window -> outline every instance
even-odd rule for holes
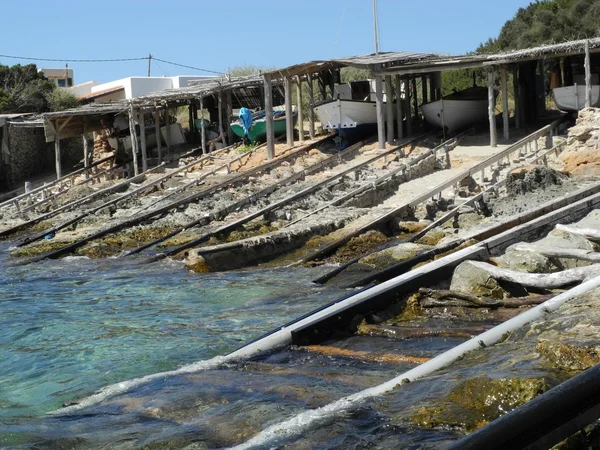
[[[57,83],[58,87],[65,87],[67,86],[66,81],[68,80],[62,79],[57,79]]]

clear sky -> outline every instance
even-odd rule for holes
[[[181,0],[177,1],[139,0],[21,0],[2,2],[2,25],[0,29],[0,54],[31,57],[66,59],[103,59],[143,57],[149,54],[168,61],[223,72],[229,68],[248,64],[271,67],[281,67],[312,60],[372,53],[374,49],[372,7],[372,0],[261,0],[255,1],[233,0]],[[461,54],[475,49],[479,43],[496,36],[504,22],[514,16],[518,8],[528,5],[531,0],[378,0],[381,51],[407,51],[452,54]],[[76,83],[92,80],[104,82],[128,76],[146,76],[147,61],[103,63],[68,63],[73,70]],[[151,75],[203,74],[197,71],[154,62]],[[0,63],[7,65],[34,62],[23,59],[10,59],[0,56]],[[39,67],[65,67],[62,62],[36,62]]]

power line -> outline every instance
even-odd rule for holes
[[[149,60],[153,60],[176,66],[204,72],[212,73],[220,75],[224,75],[224,73],[216,71],[181,64],[157,58],[153,56],[149,56],[134,58],[123,58],[101,59],[71,59],[49,58],[30,57],[22,56],[4,55],[0,54],[0,58],[4,58],[19,59],[35,61],[60,62],[94,63],[117,62]]]
[[[195,70],[211,73],[222,75],[224,75],[224,73],[206,69],[199,68],[191,66],[181,64],[172,62],[157,58],[153,56],[152,59],[158,61],[176,66],[182,67],[190,69]]]
[[[148,60],[148,57],[132,58],[126,58],[104,59],[60,59],[44,58],[28,57],[22,56],[0,55],[1,58],[5,58],[20,59],[38,61],[63,62],[111,62],[131,61]]]

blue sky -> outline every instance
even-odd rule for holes
[[[240,0],[181,0],[177,1],[137,0],[22,0],[2,2],[2,26],[0,30],[0,54],[31,57],[69,59],[105,59],[143,57],[151,53],[158,58],[192,66],[223,72],[229,68],[248,64],[281,67],[305,61],[370,53],[374,52],[372,9],[371,0],[261,0],[253,2]],[[380,39],[380,50],[385,51],[406,51],[459,54],[475,49],[479,43],[497,35],[504,22],[514,16],[518,8],[528,5],[531,0],[505,0],[494,2],[487,0],[378,0]],[[104,82],[132,75],[144,76],[147,72],[147,61],[104,63],[68,63],[74,69],[75,83],[93,80]],[[151,75],[202,74],[196,71],[154,62]],[[0,57],[0,63],[9,65],[33,61]],[[61,62],[36,62],[39,67],[65,67]]]

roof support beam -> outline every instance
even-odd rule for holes
[[[386,75],[385,79],[386,111],[387,137],[387,141],[390,145],[394,145],[394,129],[393,98],[393,92],[392,79],[391,75]]]
[[[406,78],[404,82],[405,92],[405,97],[407,128],[407,137],[412,137],[412,124],[411,101],[411,96],[410,79]]]
[[[385,149],[385,130],[384,117],[383,94],[383,84],[381,76],[375,76],[376,92],[376,115],[377,119],[378,141],[378,149]]]
[[[286,135],[287,138],[286,141],[288,147],[293,147],[294,143],[293,113],[292,102],[292,95],[291,80],[288,76],[284,80],[285,104]]]
[[[134,168],[134,174],[136,177],[139,173],[138,162],[138,145],[134,119],[135,115],[135,110],[134,112],[133,104],[130,104],[129,117],[129,126],[130,136],[132,148],[133,164]]]
[[[60,179],[62,175],[61,166],[61,160],[60,137],[60,129],[63,127],[59,127],[59,122],[57,119],[54,124],[54,127],[56,131],[55,138],[55,161],[56,175],[57,179]]]
[[[310,139],[314,139],[315,135],[314,114],[314,93],[313,78],[312,74],[307,74],[308,92],[308,98],[309,106],[308,113],[309,129],[309,133]]]
[[[395,79],[396,109],[397,131],[398,139],[400,140],[404,138],[403,123],[403,108],[402,91],[401,86],[402,88],[402,83],[400,75],[395,75]]]
[[[154,118],[155,128],[156,140],[158,159],[158,165],[162,164],[162,140],[161,131],[160,118],[159,109],[156,103],[154,106]]]
[[[494,69],[489,67],[488,72],[488,114],[490,130],[490,147],[497,147],[497,134],[494,110],[494,103],[495,98],[494,85]]]
[[[200,103],[201,117],[201,143],[202,153],[207,155],[206,140],[206,135],[205,118],[204,116],[205,112],[203,99],[205,98],[201,96],[199,99]]]
[[[509,135],[509,114],[508,97],[508,93],[507,78],[508,78],[506,65],[501,68],[501,90],[503,109],[503,135],[504,139],[508,140],[510,136]]]
[[[271,160],[275,157],[274,140],[273,115],[272,86],[271,79],[269,74],[264,74],[263,77],[264,82],[265,98],[265,110],[266,132],[267,154],[268,159]]]
[[[591,107],[592,103],[592,98],[591,75],[590,49],[589,41],[590,40],[586,40],[585,45],[585,74],[586,90],[586,94],[585,107]]]
[[[298,120],[299,143],[302,144],[304,141],[304,134],[303,111],[302,87],[302,81],[300,76],[296,77],[297,98]]]
[[[145,116],[144,111],[140,109],[138,112],[138,122],[140,130],[141,153],[142,157],[142,172],[146,172],[148,170],[147,157],[147,146],[145,128]]]

